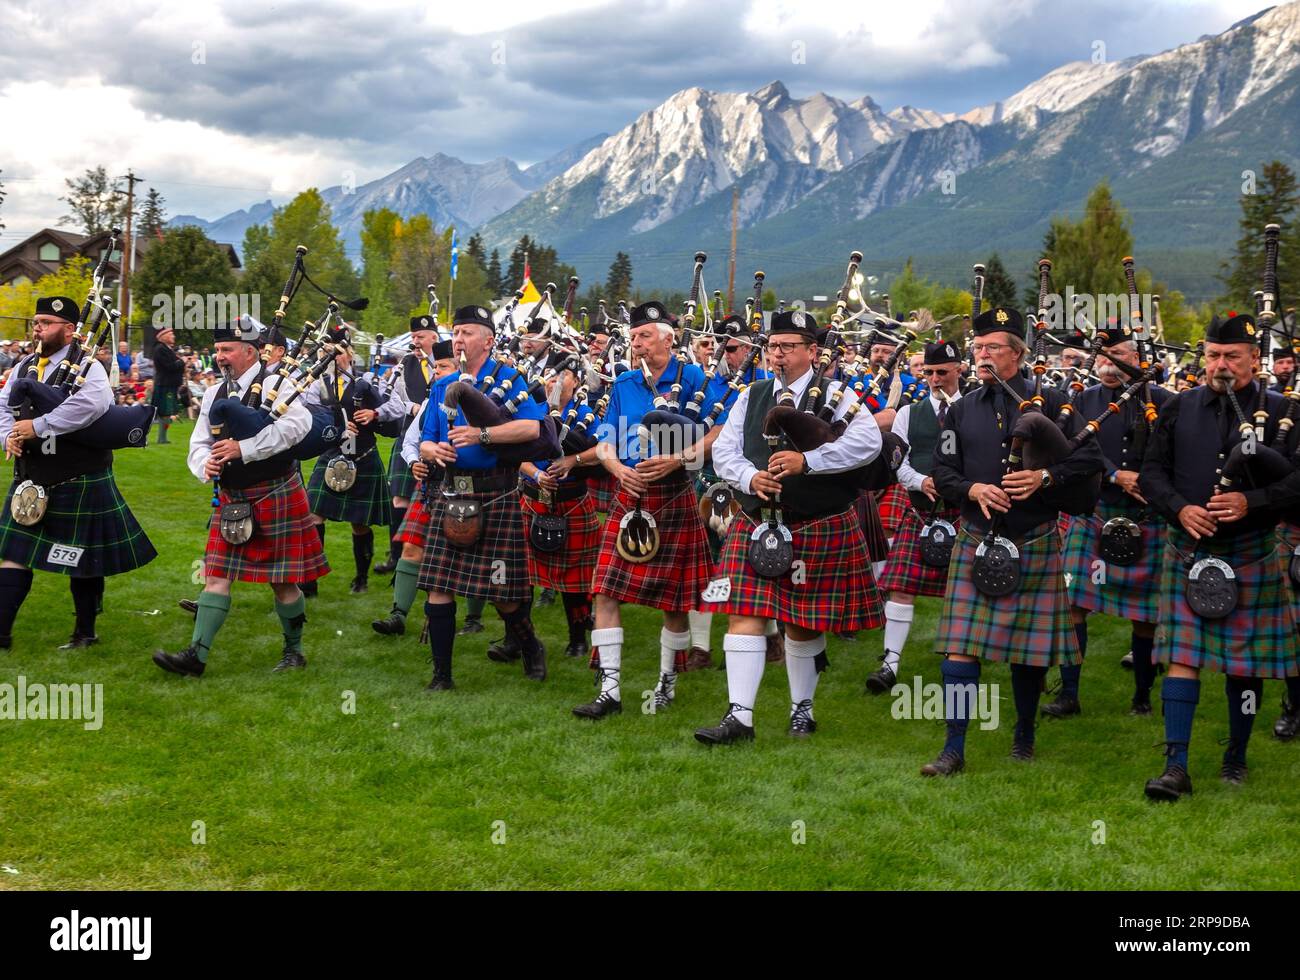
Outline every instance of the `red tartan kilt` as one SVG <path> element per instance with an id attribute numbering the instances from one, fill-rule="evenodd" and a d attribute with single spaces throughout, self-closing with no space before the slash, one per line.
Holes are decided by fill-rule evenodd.
<path id="1" fill-rule="evenodd" d="M 278 485 L 274 482 L 256 484 L 233 495 L 224 488 L 220 489 L 220 502 L 224 504 L 236 500 L 254 500 L 253 513 L 256 527 L 249 541 L 241 545 L 232 545 L 220 536 L 218 515 L 214 514 L 205 551 L 205 575 L 247 582 L 296 582 L 313 581 L 329 573 L 329 566 L 323 551 L 320 538 L 311 520 L 310 506 L 298 472 L 294 470 L 287 479 Z"/>
<path id="2" fill-rule="evenodd" d="M 719 576 L 730 580 L 730 598 L 710 607 L 713 612 L 773 619 L 812 630 L 841 632 L 881 628 L 885 623 L 881 596 L 873 577 L 870 558 L 855 513 L 850 509 L 816 520 L 789 524 L 796 566 L 779 579 L 767 579 L 756 574 L 749 566 L 747 556 L 755 521 L 742 511 L 733 520 L 723 547 Z M 798 585 L 793 581 L 797 570 L 804 579 Z"/>
<path id="3" fill-rule="evenodd" d="M 913 596 L 944 597 L 948 576 L 947 566 L 935 567 L 925 564 L 921 558 L 921 534 L 924 524 L 915 512 L 909 509 L 895 535 L 888 559 L 878 583 L 883 595 L 898 592 Z M 960 510 L 941 509 L 937 517 L 948 521 L 960 530 Z"/>
<path id="4" fill-rule="evenodd" d="M 601 533 L 599 554 L 591 586 L 591 593 L 608 595 L 620 601 L 676 612 L 707 608 L 700 595 L 712 578 L 713 568 L 705 529 L 698 512 L 698 501 L 691 482 L 678 473 L 652 484 L 641 498 L 641 506 L 655 519 L 661 543 L 655 558 L 641 563 L 631 563 L 620 557 L 615 549 L 621 519 L 635 501 L 621 488 L 614 498 L 611 511 Z"/>
<path id="5" fill-rule="evenodd" d="M 587 594 L 595 569 L 601 541 L 601 529 L 590 494 L 547 507 L 521 492 L 520 499 L 525 538 L 528 544 L 528 572 L 533 585 L 565 592 Z M 531 527 L 534 514 L 561 514 L 567 518 L 567 536 L 565 548 L 553 553 L 538 552 L 531 546 Z"/>
<path id="6" fill-rule="evenodd" d="M 417 483 L 417 489 L 411 500 L 402 523 L 395 537 L 398 542 L 409 544 L 422 548 L 426 545 L 430 518 L 429 511 L 425 506 Z"/>
<path id="7" fill-rule="evenodd" d="M 909 496 L 901 484 L 895 483 L 886 489 L 875 494 L 881 523 L 885 532 L 886 537 L 892 537 L 911 508 Z"/>

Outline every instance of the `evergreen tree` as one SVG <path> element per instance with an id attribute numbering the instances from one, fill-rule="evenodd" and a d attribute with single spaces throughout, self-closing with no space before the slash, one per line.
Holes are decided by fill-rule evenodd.
<path id="1" fill-rule="evenodd" d="M 138 234 L 149 239 L 158 239 L 162 237 L 162 233 L 166 220 L 164 205 L 165 201 L 161 194 L 155 188 L 149 187 L 140 217 Z"/>
<path id="2" fill-rule="evenodd" d="M 523 235 L 511 251 L 506 273 L 505 292 L 512 291 L 518 288 L 523 282 L 526 259 L 531 258 L 531 253 L 535 251 L 535 246 L 529 235 Z"/>
<path id="3" fill-rule="evenodd" d="M 986 261 L 986 267 L 983 303 L 985 309 L 999 306 L 1011 308 L 1016 305 L 1016 283 L 1007 272 L 999 256 L 995 251 Z"/>
<path id="4" fill-rule="evenodd" d="M 487 264 L 487 259 L 482 239 L 477 232 L 470 237 L 465 246 L 463 254 L 474 258 L 480 267 L 486 268 Z"/>
<path id="5" fill-rule="evenodd" d="M 633 276 L 632 264 L 630 258 L 626 253 L 619 251 L 609 269 L 603 294 L 610 303 L 616 304 L 619 300 L 629 298 L 631 291 Z"/>
<path id="6" fill-rule="evenodd" d="M 501 261 L 498 249 L 493 249 L 491 256 L 486 267 L 487 285 L 494 298 L 502 297 L 508 291 L 504 282 Z"/>
<path id="7" fill-rule="evenodd" d="M 213 297 L 212 310 L 229 310 L 231 320 L 238 311 L 238 299 L 234 297 L 236 284 L 227 251 L 193 225 L 166 230 L 146 252 L 140 267 L 133 277 L 132 285 L 135 296 L 133 321 L 136 327 L 151 323 L 157 327 L 167 325 L 175 328 L 181 342 L 205 344 L 209 341 L 203 337 L 209 305 L 209 297 Z M 185 299 L 180 310 L 175 305 L 175 289 L 179 286 Z M 259 311 L 265 319 L 270 314 L 264 309 Z M 199 297 L 202 302 L 201 308 L 193 297 Z"/>
<path id="8" fill-rule="evenodd" d="M 1242 193 L 1241 198 L 1240 234 L 1232 258 L 1223 263 L 1220 278 L 1226 290 L 1218 305 L 1254 313 L 1253 292 L 1262 287 L 1264 264 L 1264 227 L 1271 222 L 1282 226 L 1279 256 L 1279 291 L 1283 307 L 1296 304 L 1296 290 L 1300 288 L 1300 194 L 1295 173 L 1282 162 L 1275 160 L 1263 166 L 1254 193 Z"/>

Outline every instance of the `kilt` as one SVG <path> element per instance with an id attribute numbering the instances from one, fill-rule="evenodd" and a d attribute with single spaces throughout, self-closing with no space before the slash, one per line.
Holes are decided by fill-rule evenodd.
<path id="1" fill-rule="evenodd" d="M 884 490 L 874 492 L 880 519 L 886 538 L 893 536 L 911 506 L 909 495 L 900 483 L 895 483 Z"/>
<path id="2" fill-rule="evenodd" d="M 730 598 L 710 607 L 716 612 L 773 619 L 810 630 L 839 632 L 881 628 L 885 622 L 881 597 L 873 578 L 869 555 L 856 516 L 850 507 L 841 512 L 812 520 L 789 523 L 795 562 L 803 562 L 776 580 L 757 575 L 749 566 L 747 556 L 755 521 L 743 512 L 736 515 L 725 539 L 719 575 L 731 580 Z M 798 584 L 792 580 L 797 570 L 804 578 Z"/>
<path id="3" fill-rule="evenodd" d="M 412 496 L 404 518 L 395 537 L 397 541 L 414 545 L 424 549 L 429 531 L 429 510 L 425 507 L 418 485 Z"/>
<path id="4" fill-rule="evenodd" d="M 1297 629 L 1300 630 L 1300 591 L 1290 580 L 1288 569 L 1295 548 L 1300 542 L 1300 526 L 1286 521 L 1278 525 L 1277 534 L 1279 545 L 1279 554 L 1284 572 L 1290 587 L 1292 606 L 1297 625 Z"/>
<path id="5" fill-rule="evenodd" d="M 346 493 L 336 493 L 325 486 L 324 477 L 326 466 L 341 454 L 336 449 L 320 455 L 310 476 L 307 491 L 311 512 L 328 520 L 346 522 L 357 525 L 381 526 L 390 523 L 391 505 L 384 468 L 376 448 L 356 460 L 357 473 L 355 483 Z"/>
<path id="6" fill-rule="evenodd" d="M 221 537 L 216 516 L 211 522 L 205 553 L 205 575 L 247 582 L 300 582 L 316 580 L 329 572 L 329 566 L 322 547 L 320 538 L 311 521 L 307 498 L 297 471 L 293 469 L 285 480 L 258 483 L 241 490 L 220 489 L 219 497 L 221 504 L 241 500 L 253 500 L 254 534 L 247 543 L 233 546 Z"/>
<path id="7" fill-rule="evenodd" d="M 417 482 L 409 465 L 401 458 L 401 450 L 402 440 L 400 436 L 394 440 L 390 455 L 388 466 L 388 484 L 390 496 L 410 500 L 414 495 Z"/>
<path id="8" fill-rule="evenodd" d="M 882 594 L 886 596 L 893 591 L 913 596 L 941 597 L 945 594 L 948 572 L 946 567 L 940 568 L 925 564 L 921 558 L 921 532 L 925 523 L 915 510 L 909 507 L 889 549 L 889 556 L 878 584 Z M 960 509 L 941 508 L 936 517 L 947 521 L 960 529 Z"/>
<path id="9" fill-rule="evenodd" d="M 861 530 L 867 545 L 869 555 L 872 562 L 885 561 L 889 554 L 889 545 L 874 494 L 864 492 L 859 494 L 854 506 Z"/>
<path id="10" fill-rule="evenodd" d="M 565 592 L 587 594 L 594 573 L 601 540 L 601 529 L 590 494 L 547 506 L 521 493 L 520 500 L 525 542 L 529 542 L 533 516 L 537 514 L 557 514 L 567 518 L 567 538 L 565 548 L 553 553 L 538 552 L 528 543 L 528 573 L 533 585 Z"/>
<path id="11" fill-rule="evenodd" d="M 446 498 L 437 490 L 431 499 L 427 537 L 418 583 L 420 589 L 470 598 L 479 598 L 508 602 L 523 601 L 531 595 L 526 548 L 517 485 L 507 490 L 456 494 L 457 501 L 477 501 L 482 509 L 483 535 L 473 548 L 464 549 L 453 546 L 442 532 L 442 523 L 446 510 Z"/>
<path id="12" fill-rule="evenodd" d="M 150 402 L 156 409 L 157 418 L 167 418 L 177 415 L 180 410 L 179 390 L 175 387 L 160 387 L 156 385 L 151 394 Z"/>
<path id="13" fill-rule="evenodd" d="M 1036 528 L 1024 542 L 1016 541 L 1023 576 L 1018 592 L 994 599 L 978 591 L 970 577 L 977 547 L 984 538 L 963 527 L 948 568 L 948 586 L 936 631 L 937 639 L 935 652 L 944 655 L 959 654 L 992 661 L 1045 667 L 1077 664 L 1080 659 L 1065 588 L 1060 543 L 1056 522 Z"/>
<path id="14" fill-rule="evenodd" d="M 1194 613 L 1185 600 L 1186 568 L 1182 556 L 1192 553 L 1193 540 L 1180 528 L 1168 528 L 1159 596 L 1159 625 L 1156 632 L 1154 656 L 1158 662 L 1207 669 L 1236 676 L 1280 679 L 1300 673 L 1291 593 L 1273 529 L 1243 534 L 1223 542 L 1202 543 L 1197 557 L 1210 554 L 1230 562 L 1237 577 L 1239 601 L 1235 610 L 1225 618 L 1207 621 Z"/>
<path id="15" fill-rule="evenodd" d="M 620 601 L 676 612 L 707 608 L 700 595 L 712 578 L 713 565 L 709 555 L 706 533 L 697 509 L 698 503 L 692 484 L 680 471 L 653 484 L 641 498 L 641 507 L 654 517 L 660 536 L 659 551 L 651 560 L 637 564 L 625 561 L 615 550 L 620 521 L 634 502 L 632 496 L 620 489 L 614 498 L 611 511 L 603 528 L 597 564 L 590 592 L 610 596 Z"/>
<path id="16" fill-rule="evenodd" d="M 48 489 L 48 507 L 44 518 L 35 526 L 23 526 L 12 519 L 10 505 L 15 483 L 11 488 L 0 515 L 0 557 L 36 570 L 55 572 L 73 577 L 109 576 L 131 571 L 152 561 L 158 554 L 122 497 L 110 468 L 78 477 Z M 53 546 L 66 546 L 84 549 L 75 567 L 49 561 Z"/>
<path id="17" fill-rule="evenodd" d="M 1104 561 L 1097 551 L 1102 525 L 1112 517 L 1126 516 L 1136 520 L 1138 509 L 1099 503 L 1094 515 L 1072 517 L 1064 545 L 1064 568 L 1070 577 L 1067 592 L 1072 606 L 1141 623 L 1156 623 L 1163 550 L 1162 523 L 1153 517 L 1141 522 L 1143 558 L 1134 565 L 1127 567 L 1104 563 L 1104 582 L 1094 582 L 1094 562 Z"/>
<path id="18" fill-rule="evenodd" d="M 617 482 L 612 475 L 607 472 L 601 472 L 588 479 L 589 492 L 592 497 L 595 510 L 602 513 L 608 514 L 613 504 L 613 499 L 618 490 Z"/>

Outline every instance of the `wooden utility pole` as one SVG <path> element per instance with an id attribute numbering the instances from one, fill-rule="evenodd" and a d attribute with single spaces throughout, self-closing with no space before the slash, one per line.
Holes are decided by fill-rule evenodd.
<path id="1" fill-rule="evenodd" d="M 731 215 L 731 228 L 729 273 L 727 299 L 728 312 L 735 310 L 734 295 L 737 250 L 738 188 L 733 181 L 733 189 Z"/>
<path id="2" fill-rule="evenodd" d="M 133 251 L 132 223 L 134 206 L 134 184 L 143 180 L 134 175 L 133 171 L 129 170 L 124 179 L 128 182 L 127 201 L 120 267 L 120 279 L 119 308 L 122 312 L 125 331 L 129 334 L 131 319 L 131 297 L 129 279 L 130 279 Z"/>

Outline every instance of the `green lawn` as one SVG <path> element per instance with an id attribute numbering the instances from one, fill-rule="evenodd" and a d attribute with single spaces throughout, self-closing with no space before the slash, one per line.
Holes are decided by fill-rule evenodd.
<path id="1" fill-rule="evenodd" d="M 499 624 L 489 610 L 489 631 L 457 642 L 456 692 L 428 695 L 429 664 L 415 637 L 381 639 L 368 624 L 390 607 L 388 583 L 375 578 L 368 596 L 347 595 L 352 562 L 346 531 L 332 524 L 327 546 L 335 568 L 308 609 L 306 671 L 272 676 L 281 641 L 268 588 L 242 585 L 201 681 L 164 674 L 149 662 L 153 648 L 185 646 L 192 622 L 174 602 L 197 591 L 191 571 L 201 552 L 210 495 L 185 470 L 185 425 L 172 446 L 117 453 L 119 483 L 162 555 L 144 570 L 109 581 L 99 646 L 70 655 L 57 651 L 73 624 L 66 582 L 41 574 L 19 619 L 13 651 L 0 652 L 0 682 L 102 683 L 105 703 L 103 729 L 89 732 L 75 721 L 0 721 L 0 888 L 1291 888 L 1296 882 L 1300 747 L 1270 738 L 1282 686 L 1270 681 L 1250 754 L 1251 780 L 1239 789 L 1218 783 L 1219 739 L 1227 734 L 1222 681 L 1207 676 L 1190 757 L 1196 796 L 1172 806 L 1150 805 L 1141 784 L 1160 769 L 1161 716 L 1128 717 L 1131 676 L 1117 665 L 1128 644 L 1125 624 L 1095 619 L 1080 718 L 1039 726 L 1039 759 L 1022 765 L 1007 759 L 1013 715 L 1007 669 L 986 666 L 983 679 L 1001 684 L 1002 728 L 968 737 L 968 773 L 947 781 L 922 780 L 917 771 L 942 745 L 942 722 L 893 719 L 889 699 L 866 696 L 862 682 L 880 652 L 880 633 L 832 644 L 817 700 L 818 734 L 796 743 L 784 736 L 788 703 L 784 667 L 769 669 L 759 700 L 755 744 L 708 751 L 690 737 L 696 726 L 716 723 L 727 702 L 723 671 L 687 674 L 678 681 L 678 705 L 658 717 L 635 710 L 657 669 L 658 623 L 646 610 L 629 611 L 624 663 L 625 715 L 594 725 L 570 717 L 569 708 L 593 695 L 587 664 L 565 659 L 562 610 L 539 610 L 537 625 L 552 651 L 550 678 L 540 686 L 483 655 Z M 930 653 L 937 602 L 921 603 L 902 671 L 938 683 L 938 660 Z M 345 692 L 355 692 L 355 713 L 344 713 Z M 714 627 L 715 652 L 726 623 Z"/>

